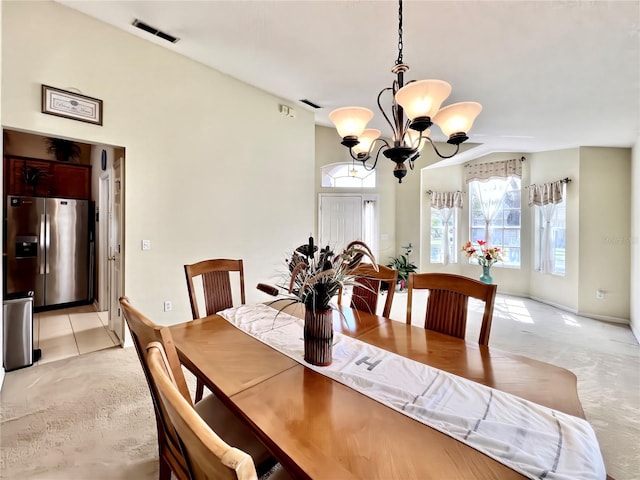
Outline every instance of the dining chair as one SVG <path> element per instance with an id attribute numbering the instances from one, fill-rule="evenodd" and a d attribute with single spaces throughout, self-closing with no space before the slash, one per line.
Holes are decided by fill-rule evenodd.
<path id="1" fill-rule="evenodd" d="M 159 480 L 170 480 L 172 471 L 179 480 L 189 479 L 188 466 L 182 453 L 179 439 L 160 400 L 156 383 L 150 374 L 146 346 L 152 342 L 158 342 L 163 345 L 169 369 L 177 389 L 187 404 L 192 405 L 190 395 L 174 343 L 169 328 L 158 326 L 132 306 L 127 297 L 120 297 L 120 304 L 149 387 L 154 407 L 158 438 L 159 466 Z M 207 395 L 204 399 L 196 403 L 194 407 L 198 414 L 227 441 L 248 452 L 253 458 L 262 473 L 266 471 L 276 463 L 274 458 L 252 433 L 249 428 L 214 395 Z"/>
<path id="2" fill-rule="evenodd" d="M 484 310 L 478 343 L 482 345 L 488 345 L 497 285 L 487 284 L 471 278 L 459 275 L 443 273 L 411 273 L 409 277 L 406 317 L 406 323 L 411 325 L 413 297 L 414 290 L 428 290 L 428 295 L 424 328 L 464 339 L 466 330 L 468 297 L 476 298 L 484 302 Z"/>
<path id="3" fill-rule="evenodd" d="M 182 395 L 166 352 L 160 342 L 151 342 L 146 348 L 148 363 L 151 379 L 157 387 L 159 403 L 166 412 L 179 441 L 185 460 L 186 467 L 190 480 L 218 479 L 257 480 L 258 476 L 252 456 L 239 447 L 233 446 L 218 435 L 215 429 L 203 419 L 187 398 Z M 280 468 L 268 476 L 273 480 L 282 480 L 290 478 L 284 469 Z"/>
<path id="4" fill-rule="evenodd" d="M 245 287 L 244 282 L 243 259 L 210 259 L 191 264 L 184 265 L 189 297 L 193 319 L 201 318 L 198 302 L 198 293 L 200 289 L 196 287 L 196 282 L 201 279 L 201 288 L 204 298 L 205 316 L 212 315 L 220 311 L 234 306 L 231 279 L 231 273 L 236 272 L 239 277 L 240 303 L 245 305 Z M 204 382 L 196 376 L 197 380 L 195 398 L 196 402 L 202 399 L 204 391 Z"/>
<path id="5" fill-rule="evenodd" d="M 378 301 L 382 282 L 386 282 L 388 286 L 386 300 L 383 308 L 382 317 L 389 318 L 393 301 L 398 274 L 397 270 L 378 264 L 376 269 L 372 264 L 362 263 L 350 270 L 350 274 L 355 276 L 355 284 L 352 289 L 351 301 L 350 306 L 354 309 L 376 314 Z M 338 304 L 341 305 L 342 291 L 338 292 Z"/>

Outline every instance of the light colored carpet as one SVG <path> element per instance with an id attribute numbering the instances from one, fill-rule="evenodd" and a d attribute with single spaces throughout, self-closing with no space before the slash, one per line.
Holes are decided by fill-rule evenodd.
<path id="1" fill-rule="evenodd" d="M 146 383 L 133 348 L 114 348 L 8 373 L 0 398 L 0 478 L 13 479 L 81 480 L 88 479 L 157 479 L 157 455 L 155 421 Z M 596 431 L 609 474 L 618 480 L 640 480 L 640 349 L 628 327 L 580 317 L 531 300 L 498 295 L 490 341 L 491 346 L 552 363 L 570 369 L 578 376 L 578 391 L 587 417 Z M 391 317 L 400 320 L 404 319 L 405 294 L 397 293 Z M 472 304 L 473 313 L 469 327 L 469 339 L 477 338 L 479 309 Z M 193 378 L 188 374 L 189 385 L 193 388 Z"/>
<path id="2" fill-rule="evenodd" d="M 0 477 L 8 479 L 78 480 L 83 479 L 157 479 L 157 446 L 155 420 L 148 388 L 134 349 L 113 348 L 7 373 L 1 396 L 1 452 Z"/>

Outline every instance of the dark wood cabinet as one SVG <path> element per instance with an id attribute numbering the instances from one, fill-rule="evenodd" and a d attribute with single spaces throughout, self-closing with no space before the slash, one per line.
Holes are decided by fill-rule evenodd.
<path id="1" fill-rule="evenodd" d="M 86 199 L 91 199 L 91 165 L 72 164 L 22 157 L 5 156 L 5 193 L 12 195 L 21 195 Z"/>
<path id="2" fill-rule="evenodd" d="M 59 197 L 82 199 L 90 199 L 91 170 L 90 166 L 66 164 L 59 164 L 53 163 L 52 174 L 53 183 L 51 187 L 52 191 L 52 196 Z"/>

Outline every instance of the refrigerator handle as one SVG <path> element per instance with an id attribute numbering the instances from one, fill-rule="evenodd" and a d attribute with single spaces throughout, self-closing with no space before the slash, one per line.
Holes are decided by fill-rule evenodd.
<path id="1" fill-rule="evenodd" d="M 46 237 L 45 226 L 46 221 L 45 218 L 45 214 L 41 214 L 40 218 L 39 241 L 38 251 L 39 263 L 39 274 L 45 274 L 45 235 Z"/>
<path id="2" fill-rule="evenodd" d="M 45 223 L 46 227 L 45 232 L 45 246 L 47 254 L 45 257 L 45 273 L 48 274 L 50 273 L 49 257 L 48 252 L 49 254 L 50 242 L 50 228 L 51 216 L 48 214 L 45 215 L 46 218 Z"/>

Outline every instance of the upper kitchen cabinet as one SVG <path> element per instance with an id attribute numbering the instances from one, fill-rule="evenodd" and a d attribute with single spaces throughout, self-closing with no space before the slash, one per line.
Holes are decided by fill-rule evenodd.
<path id="1" fill-rule="evenodd" d="M 52 190 L 52 196 L 66 198 L 85 199 L 89 200 L 91 196 L 90 188 L 91 184 L 91 165 L 78 165 L 58 163 L 54 163 L 52 177 L 53 181 Z"/>
<path id="2" fill-rule="evenodd" d="M 81 199 L 90 199 L 91 177 L 91 165 L 69 164 L 60 162 L 8 155 L 5 159 L 5 193 L 12 195 L 53 197 Z"/>

